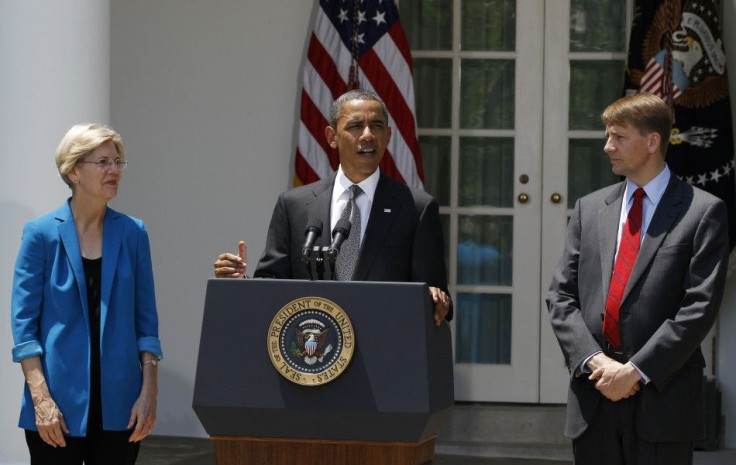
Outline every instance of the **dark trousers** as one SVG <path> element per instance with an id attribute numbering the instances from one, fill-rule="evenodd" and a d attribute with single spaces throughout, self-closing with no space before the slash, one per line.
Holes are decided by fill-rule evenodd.
<path id="1" fill-rule="evenodd" d="M 578 438 L 573 440 L 574 465 L 692 465 L 693 455 L 693 442 L 652 443 L 644 441 L 639 438 L 635 430 L 635 396 L 616 402 L 612 402 L 606 399 L 602 399 L 594 418 L 584 433 Z"/>
<path id="2" fill-rule="evenodd" d="M 131 443 L 127 441 L 132 431 L 101 431 L 92 433 L 85 437 L 75 437 L 65 436 L 66 446 L 55 448 L 43 442 L 37 431 L 26 430 L 25 434 L 31 458 L 31 465 L 99 465 L 135 465 L 141 442 Z"/>

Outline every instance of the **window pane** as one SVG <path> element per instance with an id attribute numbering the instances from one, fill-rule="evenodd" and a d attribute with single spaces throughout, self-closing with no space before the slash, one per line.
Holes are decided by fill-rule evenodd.
<path id="1" fill-rule="evenodd" d="M 618 182 L 621 178 L 612 172 L 609 158 L 602 149 L 605 141 L 602 137 L 600 140 L 580 139 L 573 139 L 569 141 L 568 182 L 568 196 L 567 200 L 568 208 L 573 208 L 576 200 L 585 195 L 598 189 Z"/>
<path id="2" fill-rule="evenodd" d="M 619 0 L 571 0 L 570 9 L 570 51 L 575 52 L 603 51 L 612 52 L 625 52 L 626 28 L 625 24 L 626 12 L 626 2 Z"/>
<path id="3" fill-rule="evenodd" d="M 461 49 L 469 50 L 515 51 L 516 21 L 516 0 L 462 0 L 462 28 Z"/>
<path id="4" fill-rule="evenodd" d="M 452 59 L 415 59 L 414 64 L 414 82 L 416 98 L 417 126 L 424 128 L 449 128 L 451 124 Z"/>
<path id="5" fill-rule="evenodd" d="M 460 141 L 459 182 L 458 201 L 460 206 L 478 206 L 513 207 L 514 138 L 496 138 L 462 137 Z"/>
<path id="6" fill-rule="evenodd" d="M 458 227 L 457 262 L 457 283 L 475 285 L 512 285 L 513 216 L 474 216 L 460 215 Z"/>
<path id="7" fill-rule="evenodd" d="M 587 130 L 605 129 L 599 117 L 603 110 L 611 103 L 623 95 L 624 61 L 570 61 L 570 100 L 569 105 L 570 109 L 569 120 L 570 129 Z"/>
<path id="8" fill-rule="evenodd" d="M 447 136 L 420 136 L 419 139 L 424 176 L 424 189 L 437 200 L 441 206 L 449 206 L 450 202 L 451 144 L 451 138 Z"/>
<path id="9" fill-rule="evenodd" d="M 408 0 L 399 2 L 401 20 L 412 50 L 452 50 L 452 31 L 453 15 L 452 0 Z"/>
<path id="10" fill-rule="evenodd" d="M 456 307 L 456 363 L 510 364 L 511 359 L 511 314 L 512 300 L 511 295 L 473 294 L 460 293 L 457 297 Z"/>
<path id="11" fill-rule="evenodd" d="M 515 65 L 514 60 L 486 60 L 464 59 L 461 63 L 462 76 L 461 81 L 461 105 L 460 110 L 461 128 L 511 129 L 514 125 Z"/>

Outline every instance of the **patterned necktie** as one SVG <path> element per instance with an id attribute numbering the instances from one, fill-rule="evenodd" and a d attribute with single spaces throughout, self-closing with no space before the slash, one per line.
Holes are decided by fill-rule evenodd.
<path id="1" fill-rule="evenodd" d="M 640 246 L 643 198 L 645 191 L 639 187 L 634 193 L 634 202 L 629 211 L 621 236 L 618 254 L 617 254 L 606 303 L 603 327 L 604 334 L 612 347 L 618 349 L 621 345 L 619 325 L 619 312 L 624 292 L 632 271 Z"/>
<path id="2" fill-rule="evenodd" d="M 345 219 L 349 220 L 351 227 L 350 234 L 341 247 L 339 255 L 337 256 L 336 265 L 337 278 L 341 281 L 348 281 L 352 279 L 358 260 L 360 248 L 361 224 L 360 210 L 356 202 L 356 197 L 364 191 L 356 184 L 349 186 L 349 200 L 341 215 L 340 219 Z"/>

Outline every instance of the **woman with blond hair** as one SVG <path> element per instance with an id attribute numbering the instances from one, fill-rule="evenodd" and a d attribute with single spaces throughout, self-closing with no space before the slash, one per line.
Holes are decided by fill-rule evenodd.
<path id="1" fill-rule="evenodd" d="M 14 339 L 13 360 L 20 363 L 26 380 L 19 425 L 25 432 L 32 465 L 41 464 L 134 464 L 138 455 L 139 441 L 149 434 L 156 419 L 157 367 L 162 355 L 158 333 L 158 321 L 148 235 L 141 221 L 113 210 L 107 205 L 117 194 L 122 172 L 127 163 L 120 135 L 110 128 L 95 124 L 73 126 L 58 145 L 56 163 L 60 176 L 72 191 L 71 197 L 56 210 L 28 222 L 23 229 L 21 245 L 15 267 L 11 307 L 11 322 Z"/>

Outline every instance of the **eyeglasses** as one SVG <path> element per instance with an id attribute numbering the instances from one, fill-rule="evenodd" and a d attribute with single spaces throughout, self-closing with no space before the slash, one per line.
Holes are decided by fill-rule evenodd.
<path id="1" fill-rule="evenodd" d="M 121 171 L 124 170 L 128 163 L 129 162 L 121 159 L 116 159 L 112 160 L 108 159 L 103 159 L 96 161 L 85 161 L 87 160 L 78 161 L 78 163 L 83 163 L 94 164 L 103 171 L 107 171 L 111 170 L 114 165 L 117 168 Z"/>

